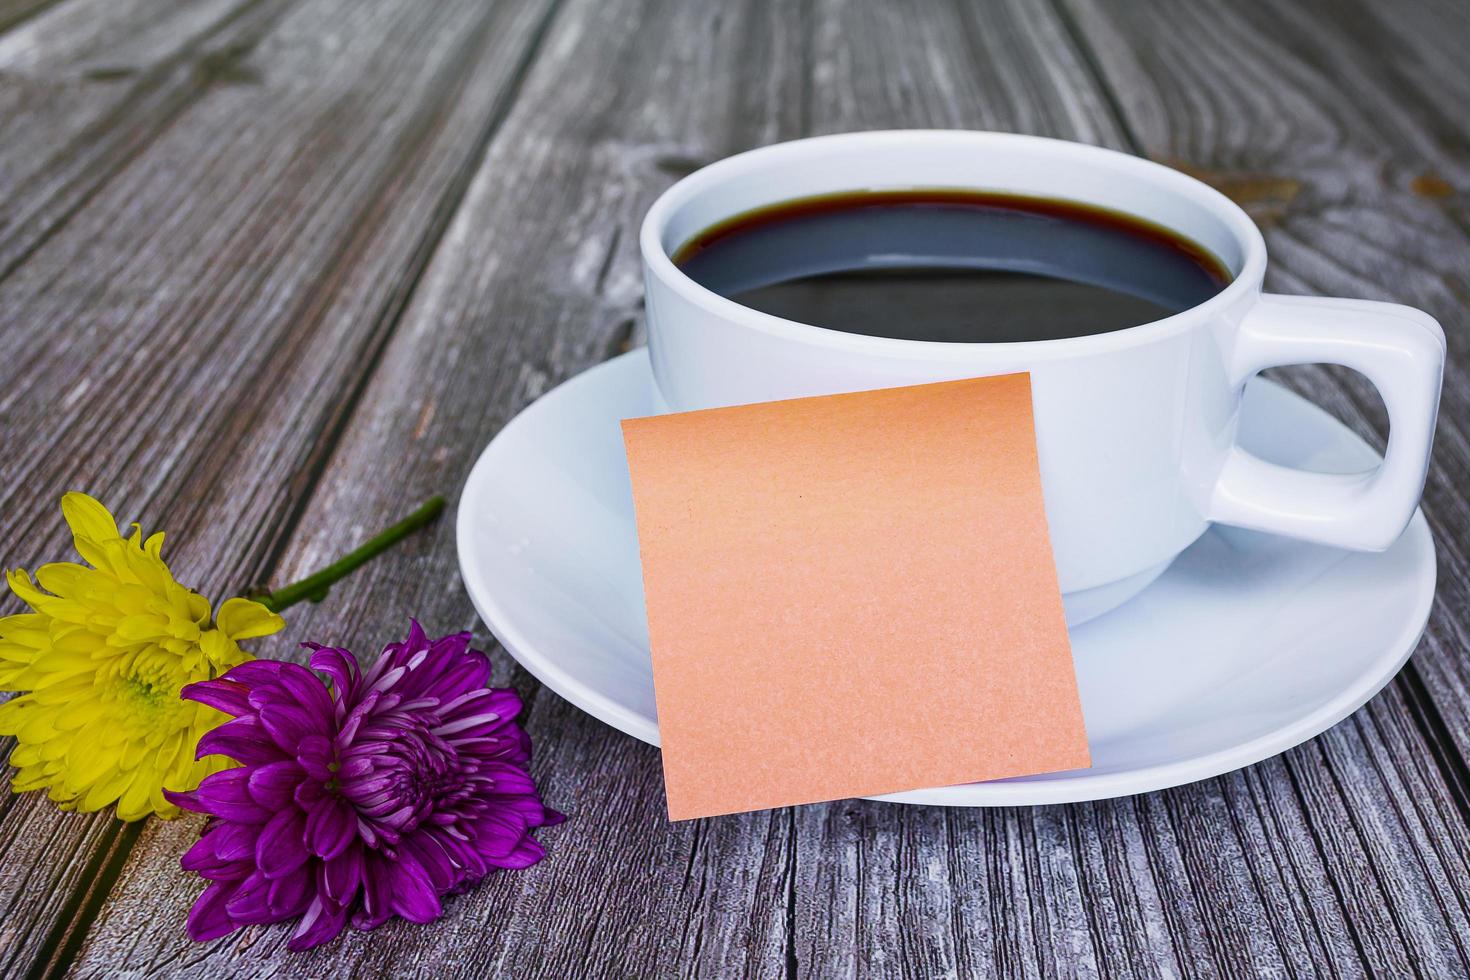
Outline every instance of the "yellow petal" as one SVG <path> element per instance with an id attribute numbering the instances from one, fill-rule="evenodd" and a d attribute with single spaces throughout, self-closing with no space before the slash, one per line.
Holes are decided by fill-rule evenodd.
<path id="1" fill-rule="evenodd" d="M 81 797 L 81 801 L 78 808 L 85 813 L 95 811 L 116 801 L 124 792 L 135 777 L 135 774 L 118 770 L 113 770 L 91 785 Z"/>
<path id="2" fill-rule="evenodd" d="M 270 635 L 284 628 L 284 619 L 257 601 L 237 597 L 226 600 L 220 608 L 216 621 L 219 628 L 227 637 L 236 641 Z"/>
<path id="3" fill-rule="evenodd" d="M 117 817 L 124 821 L 132 821 L 141 819 L 151 814 L 150 794 L 154 787 L 154 774 L 139 770 L 117 803 Z"/>
<path id="4" fill-rule="evenodd" d="M 41 767 L 30 767 L 17 772 L 11 782 L 12 790 L 17 793 L 52 787 L 52 798 L 56 799 L 58 794 L 64 799 L 66 794 L 64 789 L 59 789 L 53 785 L 50 778 Z"/>
<path id="5" fill-rule="evenodd" d="M 44 714 L 53 722 L 56 729 L 66 731 L 96 728 L 99 736 L 103 734 L 102 723 L 102 703 L 95 697 L 90 698 L 82 697 L 64 703 L 62 707 L 45 711 Z"/>
<path id="6" fill-rule="evenodd" d="M 114 636 L 125 644 L 137 643 L 165 636 L 169 633 L 168 624 L 157 616 L 147 613 L 125 616 L 114 625 Z"/>
<path id="7" fill-rule="evenodd" d="M 12 751 L 9 760 L 10 764 L 18 769 L 37 764 L 41 761 L 41 754 L 34 745 L 18 744 Z"/>
<path id="8" fill-rule="evenodd" d="M 144 742 L 135 739 L 125 742 L 120 748 L 120 769 L 125 770 L 134 770 L 143 759 L 147 751 L 147 747 Z"/>
<path id="9" fill-rule="evenodd" d="M 186 591 L 186 599 L 190 620 L 195 624 L 202 627 L 210 620 L 210 605 L 207 599 L 195 592 Z M 182 591 L 181 587 L 174 586 Z"/>
<path id="10" fill-rule="evenodd" d="M 49 628 L 52 621 L 44 615 L 27 613 L 0 617 L 0 636 L 4 642 L 22 645 L 35 649 L 41 649 L 50 644 L 51 640 Z"/>
<path id="11" fill-rule="evenodd" d="M 109 511 L 99 502 L 85 493 L 73 491 L 63 495 L 61 503 L 64 517 L 75 536 L 83 536 L 98 541 L 120 538 L 115 520 Z"/>
<path id="12" fill-rule="evenodd" d="M 124 546 L 112 517 L 100 503 L 83 494 L 69 493 L 62 498 L 63 513 L 73 532 L 73 545 L 82 558 L 95 567 L 113 574 L 122 574 L 124 566 L 123 557 L 120 551 Z"/>
<path id="13" fill-rule="evenodd" d="M 119 768 L 116 750 L 103 748 L 94 738 L 77 736 L 66 756 L 68 786 L 79 789 L 93 784 Z"/>
<path id="14" fill-rule="evenodd" d="M 28 696 L 22 695 L 0 705 L 0 735 L 17 735 L 26 720 L 24 705 L 28 700 Z"/>
<path id="15" fill-rule="evenodd" d="M 7 582 L 12 592 L 25 603 L 38 610 L 40 605 L 49 601 L 51 597 L 40 591 L 33 585 L 30 575 L 23 569 L 14 569 L 7 574 Z"/>
<path id="16" fill-rule="evenodd" d="M 163 820 L 171 820 L 179 816 L 181 812 L 179 808 L 167 800 L 163 795 L 161 786 L 150 787 L 149 800 L 149 807 Z"/>
<path id="17" fill-rule="evenodd" d="M 68 562 L 55 562 L 40 566 L 36 572 L 36 580 L 41 587 L 57 596 L 76 597 L 84 591 L 87 578 L 93 571 L 79 564 Z"/>
<path id="18" fill-rule="evenodd" d="M 29 710 L 20 715 L 24 720 L 18 727 L 17 740 L 34 745 L 42 744 L 57 736 L 58 730 L 54 724 L 55 718 L 54 712 L 45 710 Z"/>

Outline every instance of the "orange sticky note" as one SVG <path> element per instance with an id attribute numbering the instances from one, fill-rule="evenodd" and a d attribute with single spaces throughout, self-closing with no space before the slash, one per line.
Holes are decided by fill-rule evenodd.
<path id="1" fill-rule="evenodd" d="M 670 818 L 680 819 L 1089 766 L 1085 730 L 1045 517 L 1037 460 L 1029 375 L 1019 374 L 634 419 L 622 422 L 637 519 Z"/>

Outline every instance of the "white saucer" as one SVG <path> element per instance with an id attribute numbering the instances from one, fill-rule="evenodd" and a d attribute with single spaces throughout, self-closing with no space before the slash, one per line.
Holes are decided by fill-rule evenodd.
<path id="1" fill-rule="evenodd" d="M 1141 793 L 1217 775 L 1273 756 L 1320 733 L 1366 702 L 1393 677 L 1417 644 L 1431 607 L 1436 575 L 1434 545 L 1421 512 L 1396 544 L 1384 554 L 1351 553 L 1228 528 L 1212 528 L 1152 585 L 1124 607 L 1071 631 L 1093 762 L 1091 769 L 901 793 L 880 798 L 911 803 L 974 806 L 1064 803 Z M 608 724 L 655 745 L 658 737 L 638 550 L 619 419 L 657 413 L 647 357 L 640 349 L 588 372 L 543 397 L 506 426 L 485 450 L 466 483 L 458 514 L 458 547 L 463 580 L 482 619 L 513 656 L 552 690 Z M 1324 471 L 1355 472 L 1377 465 L 1378 455 L 1331 416 L 1278 386 L 1257 378 L 1244 399 L 1241 441 L 1260 456 L 1281 464 Z"/>

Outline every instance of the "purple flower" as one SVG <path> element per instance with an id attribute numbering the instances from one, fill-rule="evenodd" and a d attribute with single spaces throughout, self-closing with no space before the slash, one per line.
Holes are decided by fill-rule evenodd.
<path id="1" fill-rule="evenodd" d="M 302 951 L 335 937 L 349 920 L 356 929 L 374 929 L 396 914 L 413 922 L 428 922 L 442 914 L 441 897 L 474 887 L 491 869 L 530 867 L 546 854 L 530 831 L 565 819 L 544 805 L 527 770 L 530 740 L 514 721 L 522 706 L 514 690 L 489 688 L 490 663 L 465 632 L 430 641 L 415 621 L 405 642 L 390 644 L 365 673 L 351 651 L 312 644 L 311 666 L 332 678 L 331 692 L 317 675 L 296 664 L 259 659 L 236 666 L 218 679 L 188 685 L 182 695 L 235 716 L 200 739 L 198 755 L 228 755 L 242 765 L 208 776 L 195 791 L 168 795 L 182 807 L 212 815 L 201 836 L 180 863 L 212 882 L 190 912 L 187 930 L 196 942 L 216 938 L 242 926 L 302 916 L 287 946 Z"/>

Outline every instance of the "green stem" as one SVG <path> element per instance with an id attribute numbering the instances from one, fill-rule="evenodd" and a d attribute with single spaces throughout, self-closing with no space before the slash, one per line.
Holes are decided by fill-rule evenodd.
<path id="1" fill-rule="evenodd" d="M 416 530 L 426 525 L 441 513 L 445 505 L 444 497 L 436 495 L 426 501 L 404 519 L 388 528 L 337 561 L 299 581 L 278 590 L 255 594 L 251 598 L 277 613 L 303 600 L 317 602 L 324 598 L 333 584 Z"/>

